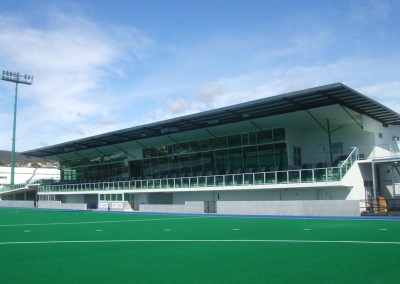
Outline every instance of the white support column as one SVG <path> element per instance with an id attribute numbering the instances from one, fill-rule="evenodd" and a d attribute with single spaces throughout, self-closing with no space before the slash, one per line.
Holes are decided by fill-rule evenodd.
<path id="1" fill-rule="evenodd" d="M 377 186 L 376 181 L 375 166 L 375 164 L 376 163 L 372 162 L 372 174 L 373 190 L 373 198 L 375 201 L 377 197 L 376 195 L 377 189 L 376 191 Z"/>

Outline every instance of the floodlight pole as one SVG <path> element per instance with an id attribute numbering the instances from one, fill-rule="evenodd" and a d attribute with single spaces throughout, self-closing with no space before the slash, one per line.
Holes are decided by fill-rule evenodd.
<path id="1" fill-rule="evenodd" d="M 33 84 L 33 76 L 27 75 L 20 75 L 19 73 L 7 71 L 3 71 L 2 74 L 1 80 L 7 81 L 15 83 L 15 96 L 14 107 L 13 128 L 12 141 L 11 164 L 11 174 L 10 185 L 13 190 L 14 187 L 14 180 L 15 158 L 15 145 L 16 129 L 17 107 L 18 82 L 19 83 L 29 85 Z"/>

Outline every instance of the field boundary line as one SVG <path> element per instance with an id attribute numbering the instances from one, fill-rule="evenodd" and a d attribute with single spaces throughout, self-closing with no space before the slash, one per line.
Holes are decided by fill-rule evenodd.
<path id="1" fill-rule="evenodd" d="M 296 243 L 309 243 L 332 244 L 371 244 L 394 245 L 400 245 L 400 241 L 396 242 L 388 241 L 389 242 L 381 241 L 361 241 L 353 240 L 355 241 L 347 240 L 289 240 L 285 239 L 279 240 L 278 239 L 270 240 L 263 239 L 257 240 L 239 240 L 229 239 L 225 240 L 211 239 L 210 240 L 202 239 L 198 240 L 194 239 L 174 239 L 176 240 L 168 239 L 163 240 L 159 239 L 146 240 L 144 239 L 118 239 L 114 240 L 70 240 L 48 241 L 22 241 L 0 242 L 0 245 L 22 245 L 29 244 L 33 245 L 38 244 L 70 244 L 93 243 L 143 243 L 147 242 L 152 243 L 163 243 L 161 242 L 170 243 L 179 242 L 188 243 L 192 242 L 193 243 L 224 243 L 222 242 L 231 243 Z"/>
<path id="2" fill-rule="evenodd" d="M 146 219 L 124 220 L 119 220 L 99 221 L 95 221 L 73 222 L 65 222 L 43 223 L 39 223 L 17 224 L 0 224 L 0 227 L 14 227 L 33 226 L 41 226 L 62 225 L 82 225 L 93 224 L 114 223 L 120 223 L 137 222 L 158 221 L 180 220 L 191 219 L 195 219 L 208 218 L 206 217 L 198 216 L 200 217 L 185 217 L 163 218 Z"/>

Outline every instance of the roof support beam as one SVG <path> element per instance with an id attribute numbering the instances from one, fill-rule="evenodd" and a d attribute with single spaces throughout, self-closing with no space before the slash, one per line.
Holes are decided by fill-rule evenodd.
<path id="1" fill-rule="evenodd" d="M 343 127 L 342 125 L 333 130 L 330 129 L 330 123 L 329 119 L 325 120 L 327 121 L 327 128 L 326 128 L 310 113 L 311 112 L 307 110 L 306 112 L 317 122 L 320 126 L 328 135 L 329 150 L 330 156 L 330 162 L 333 163 L 332 142 L 331 144 L 331 134 L 336 131 Z"/>
<path id="2" fill-rule="evenodd" d="M 136 140 L 135 142 L 141 146 L 142 147 L 148 150 L 154 154 L 156 155 L 154 156 L 157 156 L 157 151 L 155 154 L 154 152 L 154 151 L 142 143 Z"/>
<path id="3" fill-rule="evenodd" d="M 341 105 L 339 106 L 355 121 L 357 125 L 359 125 L 361 129 L 363 129 L 363 125 L 360 123 L 348 112 L 346 108 Z"/>
<path id="4" fill-rule="evenodd" d="M 253 121 L 251 119 L 250 123 L 251 121 L 251 125 L 252 123 L 259 131 L 264 132 L 266 131 L 264 130 L 260 127 Z"/>
<path id="5" fill-rule="evenodd" d="M 181 147 L 188 151 L 189 151 L 189 148 L 188 148 L 183 145 L 178 141 L 170 136 L 171 135 L 165 135 L 175 143 L 179 145 Z"/>
<path id="6" fill-rule="evenodd" d="M 114 144 L 111 145 L 113 146 L 119 150 L 126 154 L 132 158 L 135 159 L 135 157 L 130 154 L 126 151 Z"/>
<path id="7" fill-rule="evenodd" d="M 224 146 L 228 146 L 226 142 L 227 141 L 224 141 L 215 135 L 206 128 L 203 129 L 212 136 L 217 139 L 224 144 L 226 145 Z"/>

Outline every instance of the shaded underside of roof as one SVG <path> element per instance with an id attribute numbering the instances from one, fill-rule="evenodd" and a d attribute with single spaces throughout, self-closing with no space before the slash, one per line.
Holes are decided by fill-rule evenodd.
<path id="1" fill-rule="evenodd" d="M 239 122 L 288 113 L 333 105 L 340 105 L 359 113 L 366 115 L 380 122 L 385 125 L 400 125 L 400 115 L 392 110 L 354 90 L 340 83 L 332 84 L 288 93 L 207 111 L 125 129 L 120 130 L 64 143 L 24 152 L 21 154 L 37 157 L 50 157 L 70 152 L 103 147 L 109 145 L 113 145 L 130 141 L 135 141 L 174 133 L 183 132 L 226 124 Z"/>

